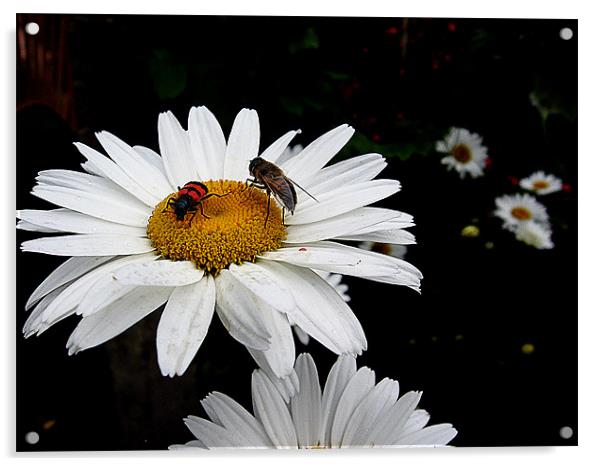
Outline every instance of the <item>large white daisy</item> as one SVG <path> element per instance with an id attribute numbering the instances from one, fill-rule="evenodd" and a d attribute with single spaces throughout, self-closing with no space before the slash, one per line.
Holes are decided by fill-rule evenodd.
<path id="1" fill-rule="evenodd" d="M 562 181 L 558 178 L 552 175 L 546 174 L 542 171 L 537 171 L 528 177 L 521 179 L 519 183 L 523 189 L 532 191 L 540 195 L 544 195 L 563 190 L 562 189 Z"/>
<path id="2" fill-rule="evenodd" d="M 548 216 L 546 208 L 532 196 L 527 194 L 516 194 L 514 195 L 504 195 L 495 199 L 496 209 L 494 214 L 504 221 L 504 228 L 515 232 L 520 225 L 529 222 L 535 222 L 548 225 Z"/>
<path id="3" fill-rule="evenodd" d="M 291 323 L 298 326 L 336 354 L 359 354 L 368 346 L 362 327 L 344 300 L 314 269 L 419 289 L 421 273 L 406 261 L 341 244 L 336 240 L 363 241 L 378 236 L 396 244 L 414 243 L 414 237 L 403 229 L 413 225 L 412 216 L 392 209 L 366 207 L 399 191 L 399 181 L 375 178 L 387 164 L 380 154 L 367 154 L 326 166 L 355 132 L 346 124 L 325 133 L 292 158 L 280 165 L 279 158 L 298 131 L 288 132 L 264 150 L 260 156 L 279 165 L 289 177 L 318 199 L 318 203 L 300 190 L 294 216 L 287 212 L 283 226 L 280 208 L 273 199 L 266 224 L 267 197 L 263 190 L 246 187 L 249 161 L 259 154 L 259 117 L 254 110 L 243 109 L 236 118 L 227 141 L 214 115 L 206 107 L 192 108 L 185 131 L 171 112 L 160 114 L 158 125 L 160 155 L 148 148 L 129 145 L 107 131 L 96 134 L 108 157 L 81 143 L 75 144 L 86 159 L 82 166 L 87 173 L 65 170 L 40 171 L 33 194 L 60 207 L 53 210 L 19 210 L 20 229 L 58 234 L 24 242 L 22 250 L 71 257 L 57 269 L 32 293 L 26 308 L 36 305 L 24 327 L 25 336 L 39 334 L 71 314 L 83 316 L 67 343 L 69 355 L 100 344 L 116 336 L 165 303 L 157 332 L 158 361 L 163 375 L 183 374 L 205 337 L 215 310 L 231 336 L 245 345 L 263 369 L 283 378 L 292 372 L 295 354 Z M 178 221 L 167 203 L 182 185 L 193 180 L 204 182 L 211 193 L 229 195 L 203 200 L 204 213 Z"/>
<path id="4" fill-rule="evenodd" d="M 436 151 L 447 154 L 440 162 L 447 166 L 449 170 L 455 169 L 462 179 L 468 173 L 474 178 L 483 175 L 487 157 L 487 148 L 483 146 L 481 136 L 475 133 L 471 133 L 465 129 L 452 127 L 444 140 L 436 142 Z"/>
<path id="5" fill-rule="evenodd" d="M 196 439 L 184 445 L 172 445 L 171 449 L 190 448 L 310 448 L 444 446 L 456 436 L 457 430 L 450 424 L 439 424 L 425 427 L 429 419 L 428 413 L 417 408 L 422 392 L 410 391 L 399 398 L 399 385 L 397 381 L 386 378 L 375 384 L 375 373 L 367 367 L 357 369 L 355 359 L 350 356 L 340 356 L 332 368 L 322 391 L 314 361 L 309 354 L 300 354 L 295 365 L 295 372 L 299 382 L 299 391 L 288 401 L 281 396 L 270 377 L 261 370 L 256 370 L 252 377 L 253 415 L 226 394 L 212 392 L 201 402 L 210 420 L 195 416 L 188 416 L 184 421 Z"/>

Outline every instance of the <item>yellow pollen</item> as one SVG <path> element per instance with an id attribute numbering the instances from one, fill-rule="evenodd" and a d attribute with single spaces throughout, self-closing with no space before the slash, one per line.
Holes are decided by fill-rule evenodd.
<path id="1" fill-rule="evenodd" d="M 538 180 L 533 183 L 533 188 L 536 190 L 540 190 L 545 189 L 549 187 L 549 183 L 547 181 L 543 180 Z"/>
<path id="2" fill-rule="evenodd" d="M 531 212 L 527 209 L 522 207 L 516 207 L 512 209 L 511 214 L 516 218 L 520 220 L 529 220 L 533 217 L 532 216 Z"/>
<path id="3" fill-rule="evenodd" d="M 471 149 L 467 145 L 463 144 L 456 144 L 451 150 L 452 155 L 458 162 L 466 164 L 472 159 Z"/>
<path id="4" fill-rule="evenodd" d="M 167 206 L 169 199 L 177 197 L 177 193 L 171 194 L 157 204 L 148 222 L 147 235 L 153 245 L 162 256 L 175 261 L 185 260 L 193 262 L 197 268 L 214 274 L 234 263 L 239 264 L 245 261 L 254 261 L 257 255 L 279 248 L 286 237 L 286 229 L 282 222 L 282 211 L 276 202 L 271 198 L 269 218 L 265 224 L 268 206 L 266 193 L 258 188 L 247 187 L 242 182 L 226 180 L 204 181 L 210 194 L 228 195 L 221 197 L 214 196 L 202 201 L 203 213 L 210 218 L 203 217 L 199 205 L 196 213 L 190 212 L 181 222 L 177 219 L 172 207 Z"/>

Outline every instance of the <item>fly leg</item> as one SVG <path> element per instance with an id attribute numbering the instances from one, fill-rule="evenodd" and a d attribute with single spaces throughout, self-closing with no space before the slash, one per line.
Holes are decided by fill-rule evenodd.
<path id="1" fill-rule="evenodd" d="M 267 194 L 268 194 L 267 207 L 267 213 L 264 224 L 264 230 L 266 227 L 270 212 L 270 203 L 271 205 L 270 199 L 271 193 L 268 189 Z"/>

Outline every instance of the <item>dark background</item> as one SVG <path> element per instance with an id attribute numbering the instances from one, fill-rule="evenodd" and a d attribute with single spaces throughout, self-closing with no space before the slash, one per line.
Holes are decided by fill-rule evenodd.
<path id="1" fill-rule="evenodd" d="M 358 361 L 375 369 L 377 376 L 398 379 L 402 390 L 424 390 L 421 406 L 432 414 L 431 423 L 450 422 L 459 430 L 454 446 L 569 445 L 577 444 L 577 21 L 571 20 L 347 18 L 55 15 L 17 15 L 17 209 L 52 207 L 29 194 L 37 171 L 53 168 L 78 169 L 83 159 L 71 143 L 79 140 L 96 147 L 93 131 L 109 130 L 127 142 L 158 148 L 156 124 L 158 113 L 170 109 L 185 123 L 190 106 L 205 105 L 215 113 L 226 134 L 240 107 L 256 108 L 260 114 L 263 148 L 290 128 L 304 130 L 296 142 L 305 144 L 344 121 L 358 130 L 339 158 L 375 151 L 387 156 L 390 164 L 381 176 L 401 180 L 403 191 L 380 204 L 414 214 L 419 245 L 410 246 L 407 258 L 424 272 L 422 292 L 346 277 L 352 307 L 365 329 L 370 348 Z M 64 345 L 77 320 L 71 317 L 39 337 L 25 340 L 19 332 L 27 316 L 23 306 L 30 293 L 64 259 L 17 251 L 17 450 L 74 450 L 159 449 L 192 439 L 181 418 L 203 412 L 198 401 L 212 390 L 224 391 L 250 409 L 250 376 L 255 364 L 242 346 L 229 337 L 217 318 L 187 374 L 174 380 L 160 376 L 154 342 L 159 310 L 114 340 L 69 358 Z M 492 214 L 495 196 L 519 192 L 511 177 L 524 177 L 539 169 L 558 175 L 568 185 L 563 192 L 541 197 L 551 216 L 555 249 L 539 251 L 516 241 Z M 481 134 L 492 161 L 483 178 L 461 180 L 455 172 L 447 172 L 433 146 L 453 124 Z M 336 357 L 314 341 L 308 346 L 324 379 Z M 29 20 L 40 24 L 40 34 L 28 37 L 22 29 Z M 462 237 L 461 230 L 472 223 L 481 229 L 478 238 Z M 40 434 L 39 444 L 27 445 L 24 435 L 33 430 Z M 570 426 L 576 434 L 566 441 L 558 435 L 562 426 Z M 563 41 L 558 32 L 569 26 L 575 35 Z M 19 231 L 18 243 L 40 235 Z M 535 347 L 529 355 L 520 350 L 527 342 Z"/>

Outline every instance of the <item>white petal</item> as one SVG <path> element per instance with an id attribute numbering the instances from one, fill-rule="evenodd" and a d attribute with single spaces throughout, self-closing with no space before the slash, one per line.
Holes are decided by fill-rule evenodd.
<path id="1" fill-rule="evenodd" d="M 310 338 L 308 334 L 302 329 L 298 326 L 293 324 L 293 328 L 296 335 L 300 342 L 304 345 L 308 345 L 310 340 Z"/>
<path id="2" fill-rule="evenodd" d="M 153 166 L 158 169 L 163 176 L 168 187 L 171 188 L 165 174 L 165 168 L 161 156 L 151 149 L 143 146 L 133 146 L 133 148 L 138 154 L 141 157 L 149 164 Z"/>
<path id="3" fill-rule="evenodd" d="M 342 446 L 372 446 L 369 442 L 370 437 L 375 423 L 379 420 L 381 416 L 386 415 L 395 402 L 399 393 L 399 383 L 390 379 L 383 379 L 369 392 L 359 404 L 351 416 L 346 426 L 342 441 Z"/>
<path id="4" fill-rule="evenodd" d="M 216 296 L 214 280 L 211 276 L 204 276 L 201 280 L 195 283 L 175 288 L 162 314 L 157 331 L 157 347 L 158 361 L 163 375 L 182 375 L 188 367 L 203 341 L 207 333 L 214 312 Z"/>
<path id="5" fill-rule="evenodd" d="M 223 178 L 231 180 L 245 181 L 249 176 L 248 166 L 251 159 L 255 158 L 258 154 L 260 133 L 258 116 L 256 110 L 242 109 L 236 117 L 227 144 Z"/>
<path id="6" fill-rule="evenodd" d="M 190 261 L 184 261 L 160 260 L 152 263 L 134 264 L 122 267 L 113 274 L 114 278 L 123 284 L 147 286 L 182 286 L 198 282 L 203 276 L 203 272 L 195 267 Z"/>
<path id="7" fill-rule="evenodd" d="M 301 354 L 297 359 L 295 366 L 295 371 L 299 378 L 300 387 L 299 392 L 291 401 L 290 406 L 292 418 L 297 434 L 299 446 L 311 447 L 317 445 L 320 438 L 320 429 L 322 421 L 321 410 L 321 390 L 317 370 L 314 362 L 309 354 Z"/>
<path id="8" fill-rule="evenodd" d="M 271 335 L 266 325 L 265 316 L 257 311 L 259 307 L 256 296 L 239 283 L 226 268 L 216 277 L 217 303 L 218 314 L 224 325 L 231 335 L 240 342 L 253 349 L 264 351 L 269 348 Z"/>
<path id="9" fill-rule="evenodd" d="M 136 285 L 123 285 L 112 277 L 113 276 L 109 273 L 99 278 L 89 290 L 76 308 L 76 314 L 86 317 L 95 313 L 121 298 L 136 288 Z"/>
<path id="10" fill-rule="evenodd" d="M 323 392 L 321 408 L 323 414 L 320 435 L 320 444 L 327 446 L 331 445 L 331 432 L 334 419 L 340 399 L 349 382 L 356 373 L 356 362 L 355 358 L 349 355 L 344 355 L 339 357 L 333 366 L 328 376 Z"/>
<path id="11" fill-rule="evenodd" d="M 354 159 L 360 159 L 355 161 L 356 165 L 349 169 L 340 173 L 336 173 L 335 169 L 340 168 L 336 165 L 348 163 L 348 160 L 336 164 L 331 167 L 327 167 L 316 174 L 316 176 L 308 181 L 309 185 L 303 187 L 319 201 L 323 195 L 342 186 L 355 186 L 361 183 L 369 181 L 376 177 L 387 165 L 385 159 L 379 154 L 368 154 Z M 316 202 L 308 196 L 300 197 L 298 207 L 301 210 L 311 206 L 307 205 Z"/>
<path id="12" fill-rule="evenodd" d="M 219 179 L 223 178 L 224 168 L 224 162 L 226 151 L 226 141 L 222 129 L 214 115 L 205 107 L 194 107 L 190 110 L 188 123 L 190 143 L 193 154 L 193 160 L 196 166 L 200 180 Z"/>
<path id="13" fill-rule="evenodd" d="M 252 390 L 253 404 L 255 416 L 260 419 L 265 429 L 267 434 L 274 445 L 279 448 L 297 448 L 297 439 L 294 426 L 288 409 L 284 401 L 276 389 L 265 374 L 257 370 L 252 374 Z"/>
<path id="14" fill-rule="evenodd" d="M 148 207 L 114 182 L 106 178 L 102 175 L 92 175 L 76 171 L 60 169 L 39 171 L 36 179 L 37 183 L 42 186 L 60 186 L 91 193 L 95 193 L 100 195 L 114 198 L 116 200 L 136 206 L 146 211 Z M 101 154 L 107 161 L 108 159 Z"/>
<path id="15" fill-rule="evenodd" d="M 200 448 L 204 449 L 208 449 L 207 448 L 200 440 L 192 440 L 194 441 L 190 441 L 185 444 L 176 444 L 170 445 L 168 446 L 168 450 L 178 451 L 179 450 L 195 450 Z"/>
<path id="16" fill-rule="evenodd" d="M 133 202 L 134 198 L 127 202 L 119 195 L 98 194 L 93 192 L 87 192 L 60 186 L 37 186 L 33 189 L 32 194 L 53 204 L 73 210 L 105 220 L 126 225 L 145 228 L 151 213 L 151 209 L 146 207 L 143 209 Z"/>
<path id="17" fill-rule="evenodd" d="M 63 232 L 87 234 L 103 233 L 128 235 L 133 236 L 146 236 L 146 229 L 141 227 L 135 227 L 107 221 L 67 209 L 43 210 L 28 210 L 23 210 L 17 211 L 17 217 L 33 224 L 45 227 L 57 232 Z"/>
<path id="18" fill-rule="evenodd" d="M 47 308 L 66 288 L 69 284 L 63 284 L 46 295 L 36 306 L 31 312 L 23 327 L 23 333 L 26 339 L 35 333 L 42 327 L 44 326 L 43 321 L 43 313 Z"/>
<path id="19" fill-rule="evenodd" d="M 89 174 L 98 176 L 102 177 L 104 176 L 100 170 L 99 170 L 91 161 L 87 160 L 79 165 Z"/>
<path id="20" fill-rule="evenodd" d="M 370 233 L 339 236 L 335 236 L 336 239 L 346 241 L 371 241 L 381 243 L 400 244 L 405 245 L 412 244 L 416 244 L 415 236 L 410 232 L 403 230 L 384 230 Z"/>
<path id="21" fill-rule="evenodd" d="M 110 276 L 111 272 L 126 264 L 133 262 L 146 261 L 153 261 L 156 257 L 153 253 L 136 256 L 128 256 L 113 260 L 97 267 L 93 269 L 70 284 L 48 307 L 44 313 L 43 320 L 46 324 L 46 328 L 71 314 L 75 312 L 75 308 L 84 300 L 84 298 L 96 284 L 100 280 L 104 277 Z"/>
<path id="22" fill-rule="evenodd" d="M 436 424 L 406 435 L 398 439 L 395 443 L 397 445 L 445 445 L 457 435 L 457 430 L 450 424 Z"/>
<path id="23" fill-rule="evenodd" d="M 329 284 L 309 269 L 297 267 L 289 264 L 263 261 L 256 263 L 270 273 L 272 282 L 279 282 L 292 293 L 296 304 L 293 309 L 285 310 L 279 307 L 277 302 L 273 303 L 275 308 L 288 314 L 291 320 L 310 335 L 332 351 L 338 354 L 347 353 L 359 354 L 367 345 L 364 333 L 359 323 L 349 307 Z"/>
<path id="24" fill-rule="evenodd" d="M 318 241 L 331 238 L 347 235 L 361 229 L 374 226 L 401 216 L 402 213 L 394 210 L 369 207 L 364 207 L 333 217 L 328 218 L 314 223 L 296 225 L 292 225 L 287 228 L 286 243 L 297 243 Z"/>
<path id="25" fill-rule="evenodd" d="M 259 156 L 269 162 L 275 163 L 278 158 L 284 151 L 290 142 L 296 135 L 301 133 L 300 129 L 295 131 L 290 131 L 285 134 L 274 142 Z"/>
<path id="26" fill-rule="evenodd" d="M 286 247 L 264 253 L 261 257 L 267 260 L 272 260 L 330 272 L 364 277 L 377 276 L 395 273 L 397 269 L 396 265 L 384 257 L 372 256 L 364 254 L 364 250 L 331 242 L 316 242 L 306 244 L 302 243 L 291 247 Z"/>
<path id="27" fill-rule="evenodd" d="M 158 202 L 159 198 L 150 194 L 134 179 L 125 172 L 119 165 L 95 150 L 81 143 L 74 143 L 80 152 L 93 164 L 95 171 L 99 172 L 106 178 L 112 181 L 116 184 L 148 206 L 152 207 Z"/>
<path id="28" fill-rule="evenodd" d="M 252 349 L 247 346 L 247 349 L 262 371 L 265 373 L 284 400 L 288 403 L 291 397 L 295 395 L 299 390 L 299 381 L 296 373 L 293 369 L 288 376 L 283 377 L 279 377 L 274 374 L 266 357 L 266 352 Z"/>
<path id="29" fill-rule="evenodd" d="M 164 174 L 163 167 L 158 168 L 154 160 L 150 163 L 148 155 L 142 156 L 140 152 L 112 134 L 106 131 L 95 134 L 107 153 L 120 167 L 130 178 L 137 182 L 141 189 L 147 192 L 152 197 L 159 200 L 167 196 L 172 190 L 167 179 Z"/>
<path id="30" fill-rule="evenodd" d="M 139 254 L 155 250 L 147 238 L 135 237 L 126 235 L 104 234 L 91 234 L 89 235 L 72 235 L 48 237 L 40 238 L 23 242 L 21 247 L 23 251 L 49 254 L 63 256 L 106 256 Z"/>
<path id="31" fill-rule="evenodd" d="M 23 220 L 19 220 L 16 225 L 16 228 L 21 230 L 33 232 L 48 233 L 54 233 L 61 232 L 58 230 L 40 226 Z"/>
<path id="32" fill-rule="evenodd" d="M 184 419 L 185 424 L 196 438 L 207 448 L 231 448 L 242 447 L 246 446 L 240 442 L 240 438 L 235 433 L 235 431 L 231 431 L 200 417 L 193 416 L 189 416 Z"/>
<path id="33" fill-rule="evenodd" d="M 423 428 L 428 422 L 430 418 L 428 412 L 422 409 L 418 409 L 411 413 L 409 418 L 403 427 L 402 436 L 410 433 L 415 432 Z M 396 437 L 399 438 L 400 436 Z"/>
<path id="34" fill-rule="evenodd" d="M 256 312 L 261 313 L 266 327 L 271 335 L 270 348 L 263 352 L 269 367 L 276 377 L 281 378 L 288 377 L 292 373 L 295 360 L 295 345 L 291 327 L 285 315 L 267 305 L 263 305 L 258 307 Z"/>
<path id="35" fill-rule="evenodd" d="M 312 243 L 295 245 L 295 248 L 288 247 L 265 253 L 261 257 L 268 260 L 278 261 L 321 270 L 333 273 L 339 273 L 394 284 L 403 285 L 419 290 L 420 282 L 422 275 L 418 269 L 406 261 L 390 256 L 332 242 L 323 241 Z"/>
<path id="36" fill-rule="evenodd" d="M 27 302 L 25 308 L 30 309 L 34 303 L 55 289 L 80 277 L 89 271 L 113 258 L 110 256 L 102 256 L 100 257 L 73 257 L 65 261 L 59 266 L 34 290 Z"/>
<path id="37" fill-rule="evenodd" d="M 339 186 L 343 184 L 372 180 L 386 167 L 387 163 L 383 156 L 379 154 L 371 153 L 344 160 L 322 169 L 311 178 L 308 182 L 308 188 L 319 193 L 332 189 L 331 186 Z"/>
<path id="38" fill-rule="evenodd" d="M 385 446 L 394 445 L 396 440 L 403 435 L 405 427 L 407 423 L 419 402 L 421 396 L 420 392 L 411 391 L 405 394 L 395 402 L 394 406 L 377 421 L 372 430 L 370 439 L 374 445 L 381 446 Z"/>
<path id="39" fill-rule="evenodd" d="M 358 236 L 381 231 L 395 230 L 407 228 L 414 226 L 413 217 L 407 213 L 399 212 L 400 216 L 382 222 L 367 226 L 363 226 L 349 233 L 347 236 Z"/>
<path id="40" fill-rule="evenodd" d="M 331 433 L 331 443 L 332 447 L 340 447 L 346 427 L 351 416 L 361 401 L 372 389 L 375 384 L 375 375 L 373 371 L 366 367 L 361 367 L 351 379 L 344 390 L 337 406 L 333 421 Z"/>
<path id="41" fill-rule="evenodd" d="M 102 310 L 90 316 L 83 318 L 69 338 L 67 345 L 70 355 L 101 344 L 118 335 L 149 314 L 167 301 L 172 289 L 167 287 L 140 287 L 131 292 Z"/>
<path id="42" fill-rule="evenodd" d="M 159 114 L 158 126 L 160 150 L 165 169 L 166 174 L 173 190 L 196 178 L 196 174 L 191 170 L 191 165 L 193 161 L 188 135 L 182 128 L 174 115 L 170 111 Z"/>
<path id="43" fill-rule="evenodd" d="M 365 206 L 392 195 L 399 191 L 400 185 L 398 181 L 394 180 L 379 179 L 351 185 L 342 186 L 338 188 L 323 194 L 318 199 L 319 203 L 306 203 L 298 208 L 293 215 L 287 216 L 287 225 L 296 225 L 315 222 L 340 215 L 358 208 Z"/>
<path id="44" fill-rule="evenodd" d="M 354 133 L 354 129 L 344 124 L 321 136 L 303 149 L 303 151 L 287 162 L 283 168 L 288 177 L 289 177 L 301 185 L 307 184 L 315 175 L 318 171 L 328 163 L 350 139 Z"/>
<path id="45" fill-rule="evenodd" d="M 233 399 L 219 392 L 212 392 L 201 402 L 205 410 L 214 422 L 220 425 L 230 432 L 235 433 L 239 436 L 242 444 L 247 447 L 270 447 L 272 444 L 260 422 L 245 409 Z"/>
<path id="46" fill-rule="evenodd" d="M 287 312 L 291 311 L 295 308 L 296 303 L 290 289 L 283 283 L 268 269 L 261 262 L 256 263 L 245 263 L 242 265 L 231 264 L 229 271 L 236 280 L 270 305 L 282 312 Z"/>

